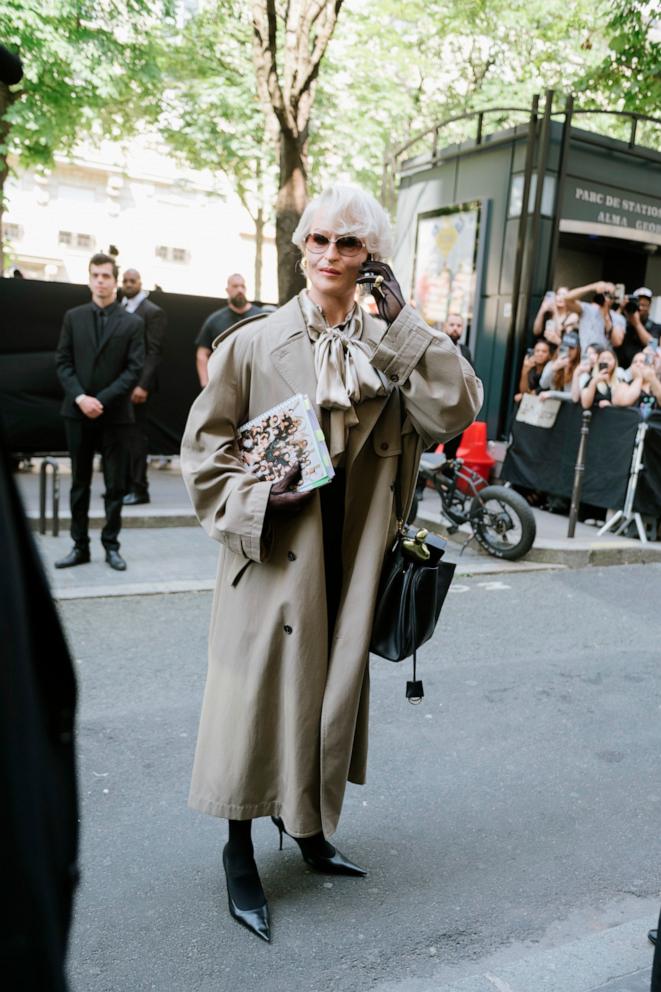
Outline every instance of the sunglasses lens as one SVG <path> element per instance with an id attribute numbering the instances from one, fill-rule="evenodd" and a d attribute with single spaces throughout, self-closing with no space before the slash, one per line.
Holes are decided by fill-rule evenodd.
<path id="1" fill-rule="evenodd" d="M 344 236 L 337 239 L 336 245 L 340 254 L 348 256 L 356 255 L 362 248 L 363 244 L 361 240 L 354 236 Z"/>
<path id="2" fill-rule="evenodd" d="M 307 236 L 306 243 L 309 249 L 314 252 L 321 252 L 328 246 L 329 240 L 326 236 L 318 233 L 312 233 Z"/>

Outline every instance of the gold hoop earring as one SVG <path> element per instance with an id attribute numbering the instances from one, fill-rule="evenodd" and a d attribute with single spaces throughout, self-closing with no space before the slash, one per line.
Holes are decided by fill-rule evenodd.
<path id="1" fill-rule="evenodd" d="M 306 257 L 302 257 L 299 264 L 301 270 L 303 274 L 307 274 L 308 262 L 307 258 Z"/>

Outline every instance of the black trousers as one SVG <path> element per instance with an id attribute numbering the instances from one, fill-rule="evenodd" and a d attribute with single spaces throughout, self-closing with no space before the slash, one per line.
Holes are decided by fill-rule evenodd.
<path id="1" fill-rule="evenodd" d="M 94 454 L 98 451 L 102 454 L 105 489 L 104 497 L 106 522 L 101 534 L 101 540 L 106 550 L 119 550 L 118 536 L 121 528 L 121 512 L 127 477 L 129 424 L 104 424 L 102 416 L 94 420 L 87 418 L 83 420 L 65 418 L 66 433 L 71 460 L 72 481 L 70 495 L 71 521 L 71 536 L 77 548 L 87 549 L 89 545 L 88 518 Z"/>
<path id="2" fill-rule="evenodd" d="M 149 442 L 147 428 L 147 403 L 133 405 L 135 420 L 134 424 L 129 425 L 129 477 L 127 483 L 127 492 L 131 492 L 141 497 L 148 496 L 147 462 Z"/>
<path id="3" fill-rule="evenodd" d="M 335 625 L 340 605 L 343 578 L 342 541 L 345 510 L 345 492 L 346 478 L 343 469 L 338 469 L 332 482 L 320 489 L 321 513 L 322 518 L 324 561 L 326 588 L 326 599 L 328 623 L 328 637 L 329 653 L 332 643 Z"/>

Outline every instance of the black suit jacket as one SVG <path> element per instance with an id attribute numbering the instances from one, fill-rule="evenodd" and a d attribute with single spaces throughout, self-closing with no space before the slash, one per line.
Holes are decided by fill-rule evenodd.
<path id="1" fill-rule="evenodd" d="M 167 325 L 167 317 L 163 309 L 153 303 L 148 299 L 144 299 L 134 312 L 143 320 L 145 331 L 145 361 L 138 385 L 147 391 L 153 391 L 157 384 L 156 377 L 156 370 L 161 361 Z"/>
<path id="2" fill-rule="evenodd" d="M 103 337 L 97 348 L 93 305 L 89 303 L 65 312 L 56 355 L 56 370 L 66 395 L 60 411 L 66 417 L 83 420 L 84 416 L 74 399 L 82 393 L 96 397 L 104 406 L 103 420 L 108 423 L 130 423 L 134 421 L 133 406 L 130 400 L 131 391 L 138 382 L 145 361 L 144 326 L 140 317 L 128 313 L 118 304 L 109 317 Z"/>
<path id="3" fill-rule="evenodd" d="M 459 348 L 462 355 L 474 369 L 474 364 L 472 356 L 470 349 L 466 344 L 460 343 Z"/>

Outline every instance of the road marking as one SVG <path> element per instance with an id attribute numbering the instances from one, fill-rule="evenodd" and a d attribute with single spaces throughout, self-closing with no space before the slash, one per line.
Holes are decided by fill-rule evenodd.
<path id="1" fill-rule="evenodd" d="M 514 990 L 510 984 L 503 981 L 496 976 L 492 975 L 489 973 L 485 973 L 485 976 L 490 983 L 494 985 L 498 992 L 514 992 Z"/>
<path id="2" fill-rule="evenodd" d="M 493 581 L 485 581 L 476 583 L 475 586 L 485 589 L 487 591 L 493 591 L 508 590 L 512 587 L 502 581 Z M 450 592 L 459 593 L 465 593 L 471 591 L 472 586 L 456 583 L 450 586 Z"/>

